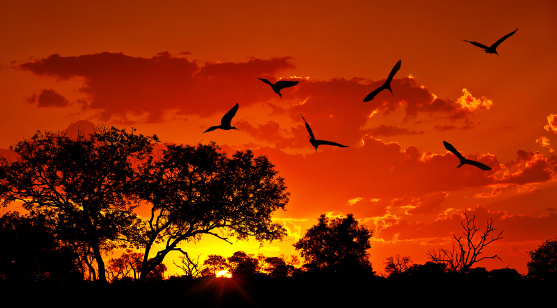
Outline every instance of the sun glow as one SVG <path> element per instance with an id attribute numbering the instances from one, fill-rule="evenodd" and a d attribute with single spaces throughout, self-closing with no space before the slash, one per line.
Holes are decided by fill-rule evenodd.
<path id="1" fill-rule="evenodd" d="M 232 274 L 227 270 L 222 270 L 218 272 L 217 271 L 216 276 L 218 278 L 232 278 Z"/>

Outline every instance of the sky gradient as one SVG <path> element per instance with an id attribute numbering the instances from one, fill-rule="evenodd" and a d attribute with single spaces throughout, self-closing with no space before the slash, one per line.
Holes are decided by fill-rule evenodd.
<path id="1" fill-rule="evenodd" d="M 396 254 L 410 256 L 414 263 L 426 263 L 428 249 L 450 248 L 453 233 L 459 233 L 464 209 L 474 213 L 480 223 L 493 216 L 495 227 L 503 231 L 503 239 L 489 246 L 487 253 L 497 253 L 503 261 L 490 260 L 477 264 L 492 269 L 510 266 L 525 275 L 528 253 L 547 239 L 557 237 L 557 112 L 554 75 L 557 68 L 557 1 L 342 1 L 233 1 L 3 1 L 0 5 L 0 115 L 0 152 L 9 156 L 9 146 L 40 131 L 55 131 L 102 124 L 125 128 L 135 127 L 142 134 L 157 134 L 162 142 L 191 144 L 215 142 L 229 154 L 246 148 L 271 159 L 291 194 L 286 210 L 274 214 L 289 230 L 288 238 L 260 247 L 256 241 L 229 243 L 205 237 L 195 245 L 184 245 L 194 255 L 220 254 L 226 257 L 239 250 L 271 256 L 295 254 L 292 244 L 324 213 L 334 216 L 350 214 L 374 231 L 370 254 L 375 272 L 383 272 L 385 259 Z M 486 172 L 470 166 L 457 167 L 459 160 L 444 148 L 443 141 L 449 141 L 465 156 L 491 166 L 492 170 Z M 237 102 L 240 107 L 232 122 L 239 130 L 202 132 L 214 124 Z M 392 83 L 393 94 L 384 91 L 365 104 L 362 98 L 384 82 L 396 61 L 403 62 Z M 333 141 L 350 146 L 346 148 L 320 146 L 317 153 L 310 143 L 301 115 L 310 123 L 316 138 Z M 283 100 L 258 78 L 300 80 L 297 86 L 282 90 Z M 518 31 L 498 47 L 499 56 L 487 53 L 463 40 L 477 41 L 489 45 L 518 27 Z M 170 259 L 166 261 L 170 273 L 177 272 Z"/>

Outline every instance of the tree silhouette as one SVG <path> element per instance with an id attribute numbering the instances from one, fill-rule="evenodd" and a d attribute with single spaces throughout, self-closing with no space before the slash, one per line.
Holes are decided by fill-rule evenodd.
<path id="1" fill-rule="evenodd" d="M 389 276 L 394 275 L 400 275 L 410 268 L 412 264 L 410 257 L 406 256 L 407 257 L 402 257 L 398 254 L 394 255 L 396 256 L 391 256 L 387 257 L 385 264 L 385 271 Z"/>
<path id="2" fill-rule="evenodd" d="M 270 277 L 275 278 L 282 278 L 291 276 L 299 270 L 293 265 L 297 260 L 293 260 L 287 263 L 284 256 L 279 257 L 268 257 L 264 259 L 263 269 Z"/>
<path id="3" fill-rule="evenodd" d="M 410 278 L 418 280 L 430 280 L 439 279 L 447 274 L 447 265 L 444 263 L 437 263 L 429 261 L 424 264 L 414 264 L 409 267 L 403 274 L 404 277 Z"/>
<path id="4" fill-rule="evenodd" d="M 9 162 L 2 158 L 0 165 L 0 191 L 3 205 L 18 201 L 23 203 L 24 208 L 43 213 L 56 228 L 59 235 L 66 241 L 82 247 L 82 252 L 87 253 L 92 252 L 98 268 L 98 279 L 103 282 L 107 282 L 102 252 L 122 245 L 137 233 L 137 217 L 131 211 L 135 205 L 130 198 L 134 175 L 134 165 L 150 152 L 156 136 L 148 137 L 113 128 L 101 128 L 89 135 L 79 135 L 74 139 L 59 133 L 48 132 L 44 133 L 39 132 L 29 139 L 18 142 L 12 149 L 20 156 L 17 161 Z"/>
<path id="5" fill-rule="evenodd" d="M 141 187 L 137 195 L 151 207 L 151 216 L 145 224 L 144 237 L 141 243 L 145 248 L 146 259 L 156 243 L 164 243 L 163 248 L 156 252 L 151 260 L 145 260 L 140 279 L 143 280 L 154 267 L 161 263 L 169 252 L 178 251 L 187 254 L 177 245 L 184 241 L 199 241 L 202 235 L 210 235 L 229 242 L 228 237 L 234 236 L 238 239 L 244 239 L 252 235 L 258 241 L 281 239 L 286 233 L 284 227 L 271 221 L 271 216 L 274 211 L 285 206 L 289 200 L 283 178 L 277 176 L 277 172 L 265 156 L 254 157 L 251 151 L 238 151 L 230 159 L 213 143 L 207 145 L 190 146 L 176 145 L 167 145 L 157 157 L 152 156 L 148 163 L 141 167 Z"/>
<path id="6" fill-rule="evenodd" d="M 428 252 L 429 257 L 433 262 L 446 264 L 448 271 L 452 272 L 467 273 L 470 268 L 476 263 L 486 259 L 497 259 L 501 260 L 497 254 L 486 256 L 482 256 L 483 249 L 488 245 L 498 240 L 502 239 L 502 231 L 494 235 L 491 234 L 498 229 L 493 227 L 493 218 L 488 219 L 483 233 L 477 233 L 481 231 L 480 226 L 476 226 L 475 215 L 470 216 L 465 210 L 464 214 L 466 222 L 460 222 L 463 230 L 462 236 L 453 235 L 457 245 L 453 243 L 452 250 L 442 248 L 437 251 L 433 250 Z"/>
<path id="7" fill-rule="evenodd" d="M 65 282 L 69 280 L 78 280 L 84 278 L 78 267 L 78 257 L 71 247 L 64 244 L 57 240 L 55 235 L 44 222 L 44 218 L 39 216 L 21 215 L 17 212 L 9 212 L 0 217 L 0 280 L 21 281 L 38 281 L 47 280 L 59 282 Z"/>
<path id="8" fill-rule="evenodd" d="M 225 258 L 219 255 L 212 254 L 207 257 L 203 264 L 203 268 L 201 271 L 201 276 L 213 276 L 217 274 L 217 273 L 221 271 L 230 269 L 230 266 Z"/>
<path id="9" fill-rule="evenodd" d="M 173 261 L 173 264 L 179 268 L 184 272 L 184 276 L 190 278 L 197 278 L 202 275 L 202 270 L 200 266 L 200 255 L 198 255 L 195 259 L 191 258 L 187 255 L 183 255 L 179 257 L 180 259 L 180 265 Z"/>
<path id="10" fill-rule="evenodd" d="M 557 280 L 557 239 L 549 240 L 549 239 L 544 242 L 536 249 L 529 252 L 531 260 L 527 263 L 528 273 L 528 277 L 546 280 L 550 280 L 554 281 Z"/>
<path id="11" fill-rule="evenodd" d="M 247 254 L 242 251 L 236 251 L 232 256 L 227 259 L 230 266 L 231 273 L 235 276 L 252 276 L 259 272 L 260 269 L 259 264 L 259 260 L 251 254 Z"/>
<path id="12" fill-rule="evenodd" d="M 114 258 L 109 260 L 108 272 L 111 274 L 113 280 L 116 279 L 131 278 L 135 279 L 139 278 L 140 271 L 143 258 L 143 254 L 138 252 L 134 252 L 130 249 L 126 249 L 119 258 Z"/>
<path id="13" fill-rule="evenodd" d="M 361 271 L 367 271 L 372 272 L 372 268 L 367 251 L 371 246 L 369 241 L 372 236 L 372 231 L 368 230 L 365 226 L 359 225 L 357 220 L 350 214 L 343 218 L 336 218 L 330 221 L 323 213 L 318 219 L 318 223 L 309 229 L 306 233 L 299 241 L 294 244 L 295 249 L 300 251 L 301 255 L 306 261 L 305 267 L 312 271 L 348 272 Z"/>

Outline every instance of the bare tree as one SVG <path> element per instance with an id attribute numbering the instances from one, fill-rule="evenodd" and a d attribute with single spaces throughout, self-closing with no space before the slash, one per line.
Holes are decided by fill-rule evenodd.
<path id="1" fill-rule="evenodd" d="M 488 218 L 485 230 L 481 233 L 481 226 L 476 226 L 476 219 L 475 215 L 470 215 L 464 210 L 465 222 L 461 222 L 463 231 L 461 236 L 453 235 L 456 241 L 453 245 L 451 250 L 441 248 L 437 251 L 433 250 L 428 252 L 429 257 L 433 262 L 446 264 L 448 271 L 455 272 L 465 273 L 476 263 L 486 259 L 501 259 L 497 254 L 486 256 L 482 256 L 483 249 L 488 245 L 498 240 L 502 239 L 502 231 L 494 234 L 498 229 L 493 227 L 493 218 Z"/>
<path id="2" fill-rule="evenodd" d="M 407 257 L 402 257 L 398 254 L 394 255 L 396 256 L 391 256 L 387 258 L 386 257 L 385 267 L 385 271 L 386 271 L 388 275 L 398 274 L 399 275 L 406 271 L 408 269 L 409 269 L 412 264 L 410 257 L 406 256 Z"/>
<path id="3" fill-rule="evenodd" d="M 186 253 L 179 257 L 181 261 L 180 264 L 173 262 L 175 266 L 176 266 L 181 269 L 186 277 L 195 278 L 201 277 L 200 260 L 199 262 L 200 256 L 199 254 L 196 258 L 190 258 L 188 254 Z"/>

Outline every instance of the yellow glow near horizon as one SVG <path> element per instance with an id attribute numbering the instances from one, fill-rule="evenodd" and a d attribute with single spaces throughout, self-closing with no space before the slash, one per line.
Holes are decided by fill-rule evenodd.
<path id="1" fill-rule="evenodd" d="M 216 276 L 218 278 L 232 278 L 232 274 L 227 270 L 222 270 L 218 272 L 217 271 Z"/>

